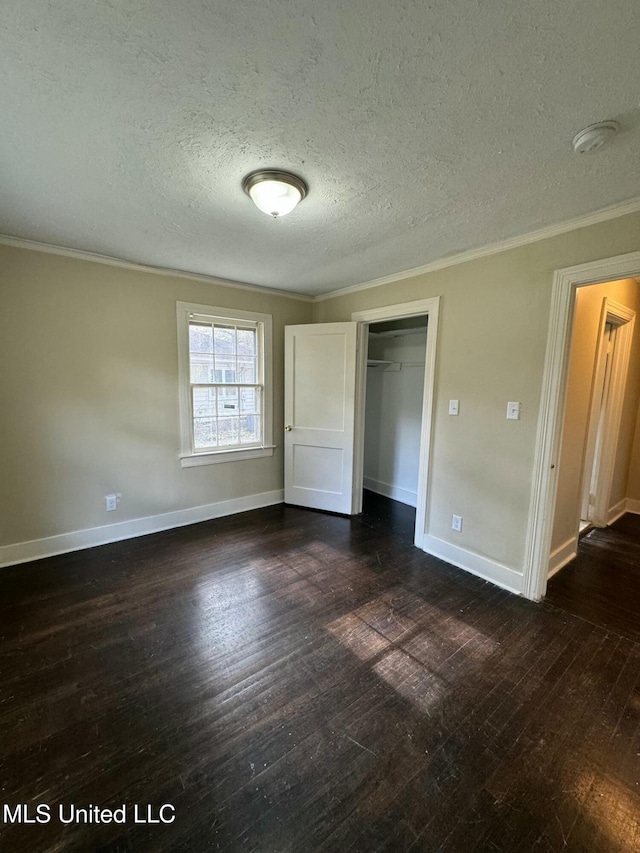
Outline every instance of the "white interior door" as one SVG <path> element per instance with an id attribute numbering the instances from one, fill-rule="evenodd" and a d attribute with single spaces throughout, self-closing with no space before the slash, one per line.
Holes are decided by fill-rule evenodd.
<path id="1" fill-rule="evenodd" d="M 332 323 L 289 326 L 285 328 L 285 503 L 346 514 L 352 514 L 353 493 L 354 431 L 357 352 L 357 322 Z"/>

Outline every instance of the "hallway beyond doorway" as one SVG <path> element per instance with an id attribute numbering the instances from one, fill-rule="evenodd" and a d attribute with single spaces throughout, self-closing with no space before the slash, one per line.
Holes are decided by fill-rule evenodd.
<path id="1" fill-rule="evenodd" d="M 640 516 L 627 513 L 610 527 L 593 529 L 580 538 L 577 558 L 553 577 L 549 582 L 545 601 L 565 611 L 636 642 L 640 642 Z"/>

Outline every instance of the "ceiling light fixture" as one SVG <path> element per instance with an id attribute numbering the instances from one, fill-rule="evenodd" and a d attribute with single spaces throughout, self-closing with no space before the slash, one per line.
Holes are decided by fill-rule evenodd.
<path id="1" fill-rule="evenodd" d="M 274 218 L 290 213 L 307 194 L 308 188 L 304 180 L 294 174 L 280 170 L 258 170 L 246 175 L 242 182 L 242 188 L 260 210 Z"/>
<path id="2" fill-rule="evenodd" d="M 610 142 L 619 130 L 619 126 L 617 122 L 610 120 L 589 125 L 577 133 L 572 140 L 574 151 L 581 154 L 595 152 Z"/>

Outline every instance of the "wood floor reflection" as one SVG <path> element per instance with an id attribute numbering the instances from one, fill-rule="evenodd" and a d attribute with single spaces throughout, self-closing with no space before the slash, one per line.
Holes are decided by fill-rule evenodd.
<path id="1" fill-rule="evenodd" d="M 263 853 L 406 851 L 637 851 L 640 847 L 640 645 L 632 638 L 545 603 L 536 606 L 426 555 L 411 546 L 412 511 L 371 497 L 362 517 L 350 519 L 279 506 L 0 571 L 0 726 L 2 803 L 51 804 L 50 824 L 0 825 L 0 849 L 10 851 L 253 851 Z M 53 812 L 60 803 L 106 807 L 173 804 L 177 819 L 168 825 L 133 824 L 115 825 L 61 825 Z"/>

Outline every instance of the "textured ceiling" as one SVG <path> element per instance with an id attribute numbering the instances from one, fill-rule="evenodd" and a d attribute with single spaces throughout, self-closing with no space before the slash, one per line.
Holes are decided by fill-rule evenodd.
<path id="1" fill-rule="evenodd" d="M 319 293 L 415 267 L 452 254 L 546 226 L 640 195 L 638 152 L 640 145 L 640 3 L 635 0 L 314 0 L 101 0 L 11 0 L 4 4 L 0 29 L 0 232 L 140 262 L 305 293 Z M 289 168 L 308 180 L 310 194 L 292 215 L 274 222 L 258 211 L 240 189 L 242 175 L 261 166 Z M 611 146 L 595 155 L 573 155 L 569 140 L 582 126 L 608 117 L 619 120 L 624 130 Z"/>

